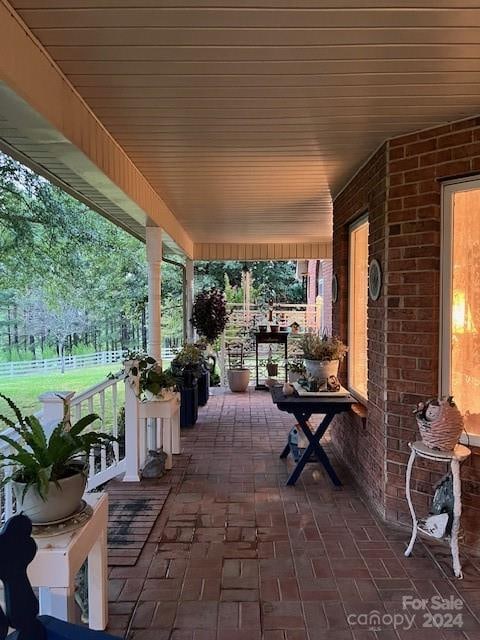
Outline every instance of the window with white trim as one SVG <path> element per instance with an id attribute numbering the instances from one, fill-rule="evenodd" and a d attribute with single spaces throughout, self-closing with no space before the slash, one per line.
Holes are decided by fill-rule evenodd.
<path id="1" fill-rule="evenodd" d="M 350 390 L 361 399 L 367 399 L 367 378 L 368 374 L 367 361 L 367 318 L 368 296 L 368 233 L 369 225 L 367 216 L 364 216 L 350 226 L 349 235 L 349 322 L 348 382 Z"/>
<path id="2" fill-rule="evenodd" d="M 441 299 L 441 319 L 440 390 L 442 395 L 453 395 L 455 401 L 464 416 L 466 432 L 480 439 L 480 179 L 449 184 L 444 186 L 442 208 L 442 245 L 441 264 L 442 276 Z"/>

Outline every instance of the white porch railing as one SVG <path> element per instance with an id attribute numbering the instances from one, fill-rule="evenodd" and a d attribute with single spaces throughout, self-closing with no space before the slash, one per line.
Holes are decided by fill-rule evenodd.
<path id="1" fill-rule="evenodd" d="M 95 428 L 114 436 L 118 441 L 113 443 L 110 449 L 103 447 L 98 450 L 92 450 L 89 461 L 88 490 L 94 489 L 125 471 L 125 425 L 124 400 L 125 396 L 124 387 L 125 374 L 119 372 L 114 378 L 110 378 L 88 389 L 70 400 L 71 420 L 75 422 L 86 414 L 97 413 L 102 420 Z"/>

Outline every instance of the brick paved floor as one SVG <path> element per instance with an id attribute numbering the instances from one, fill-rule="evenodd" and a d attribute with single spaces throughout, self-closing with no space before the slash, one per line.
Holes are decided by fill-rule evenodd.
<path id="1" fill-rule="evenodd" d="M 480 640 L 480 584 L 480 561 L 464 558 L 465 580 L 452 580 L 448 547 L 418 544 L 413 559 L 402 556 L 409 533 L 381 525 L 357 493 L 347 473 L 336 463 L 345 487 L 335 491 L 319 466 L 310 464 L 295 488 L 284 486 L 289 469 L 278 457 L 293 419 L 275 409 L 267 393 L 253 391 L 247 394 L 225 394 L 212 397 L 194 429 L 182 432 L 183 455 L 176 459 L 174 470 L 159 483 L 172 485 L 171 495 L 135 567 L 115 567 L 110 572 L 110 632 L 137 640 L 374 640 L 457 639 Z M 432 596 L 461 598 L 459 611 L 449 612 L 433 610 Z M 401 610 L 403 596 L 428 599 L 427 611 Z M 429 611 L 438 615 L 433 621 L 444 626 L 441 630 L 423 626 Z M 395 632 L 392 615 L 400 615 Z"/>

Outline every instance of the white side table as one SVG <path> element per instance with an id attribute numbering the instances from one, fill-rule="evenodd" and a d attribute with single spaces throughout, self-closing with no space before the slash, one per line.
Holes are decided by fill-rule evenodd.
<path id="1" fill-rule="evenodd" d="M 156 432 L 154 440 L 157 446 L 162 443 L 163 450 L 167 455 L 165 469 L 172 469 L 172 454 L 179 454 L 181 450 L 180 447 L 180 394 L 176 393 L 171 399 L 164 401 L 138 401 L 138 416 L 140 421 L 151 419 L 156 419 Z M 146 448 L 157 448 L 148 442 Z M 141 424 L 139 428 L 139 433 L 145 433 Z"/>
<path id="2" fill-rule="evenodd" d="M 406 476 L 406 495 L 413 523 L 412 534 L 410 542 L 405 552 L 405 556 L 410 556 L 413 548 L 419 528 L 422 533 L 429 534 L 419 526 L 417 517 L 411 499 L 411 476 L 413 466 L 416 456 L 438 462 L 444 462 L 450 464 L 453 479 L 453 485 L 454 505 L 452 529 L 450 539 L 450 543 L 454 573 L 457 578 L 463 578 L 459 557 L 458 538 L 462 506 L 461 501 L 460 463 L 467 459 L 471 454 L 471 449 L 459 444 L 450 452 L 437 451 L 428 447 L 420 441 L 409 444 L 411 451 L 407 467 Z"/>
<path id="3" fill-rule="evenodd" d="M 93 509 L 92 517 L 80 528 L 72 532 L 55 536 L 34 538 L 38 548 L 37 554 L 28 568 L 28 576 L 32 585 L 39 588 L 40 613 L 58 618 L 69 622 L 73 621 L 74 607 L 74 593 L 75 577 L 88 556 L 88 581 L 89 627 L 95 630 L 103 630 L 107 627 L 108 617 L 107 609 L 108 603 L 107 531 L 108 517 L 108 496 L 105 492 L 104 493 L 87 494 L 83 497 Z"/>

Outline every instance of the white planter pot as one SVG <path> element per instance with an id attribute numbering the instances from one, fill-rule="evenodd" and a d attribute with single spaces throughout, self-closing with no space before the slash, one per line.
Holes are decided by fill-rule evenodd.
<path id="1" fill-rule="evenodd" d="M 17 504 L 17 510 L 24 513 L 34 523 L 47 523 L 62 519 L 74 514 L 79 509 L 86 485 L 87 479 L 86 473 L 81 472 L 58 481 L 58 485 L 53 482 L 49 482 L 48 493 L 44 501 L 34 486 L 29 487 L 24 495 L 25 484 L 13 480 L 12 485 Z"/>
<path id="2" fill-rule="evenodd" d="M 246 369 L 230 369 L 227 371 L 229 387 L 232 392 L 245 392 L 248 387 L 250 379 L 250 370 L 245 368 Z"/>
<path id="3" fill-rule="evenodd" d="M 331 376 L 337 376 L 339 367 L 339 360 L 325 361 L 314 360 L 304 359 L 305 367 L 308 375 L 313 378 L 317 380 L 327 380 Z"/>
<path id="4" fill-rule="evenodd" d="M 151 392 L 147 390 L 144 391 L 145 399 L 148 401 L 169 401 L 174 397 L 175 393 L 172 389 L 162 389 L 161 394 L 156 395 Z"/>

